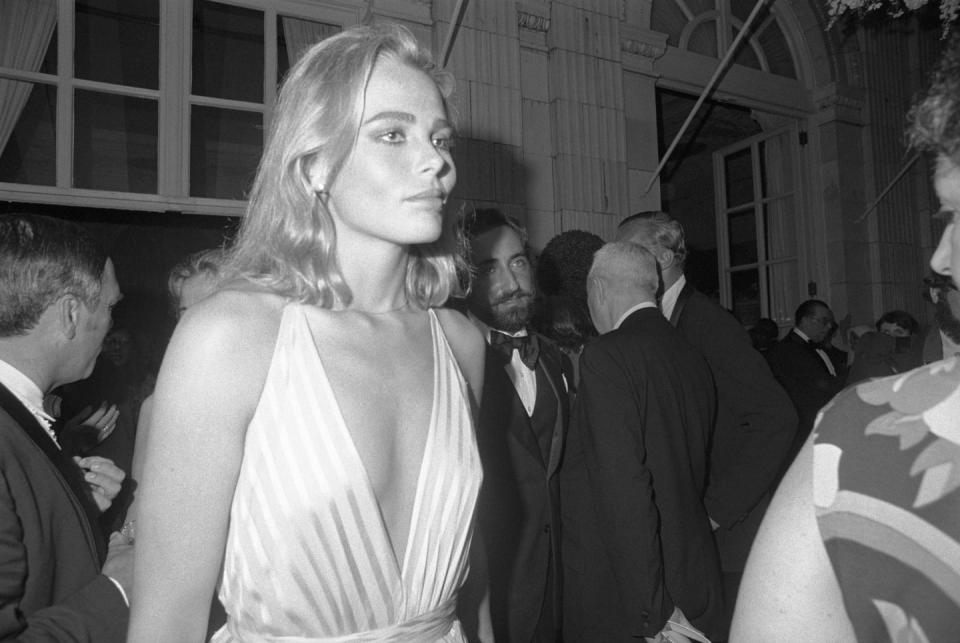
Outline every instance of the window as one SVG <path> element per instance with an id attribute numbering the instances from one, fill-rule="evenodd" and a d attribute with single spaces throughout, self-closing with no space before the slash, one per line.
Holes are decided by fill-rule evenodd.
<path id="1" fill-rule="evenodd" d="M 163 0 L 1 0 L 0 5 L 0 199 L 106 207 L 238 214 L 255 172 L 279 81 L 304 48 L 359 21 L 359 10 L 297 0 L 201 0 L 170 2 Z"/>
<path id="2" fill-rule="evenodd" d="M 769 317 L 782 326 L 790 325 L 794 308 L 801 299 L 797 218 L 800 209 L 797 189 L 798 132 L 794 125 L 757 136 L 719 151 L 714 156 L 716 194 L 718 254 L 721 271 L 721 304 L 735 312 L 744 325 L 751 326 L 761 317 Z"/>
<path id="3" fill-rule="evenodd" d="M 651 29 L 668 35 L 668 44 L 687 51 L 719 59 L 726 52 L 747 19 L 754 5 L 754 0 L 654 0 L 651 15 Z M 797 80 L 797 70 L 790 47 L 776 16 L 779 8 L 775 6 L 757 17 L 753 30 L 736 55 L 733 63 Z"/>

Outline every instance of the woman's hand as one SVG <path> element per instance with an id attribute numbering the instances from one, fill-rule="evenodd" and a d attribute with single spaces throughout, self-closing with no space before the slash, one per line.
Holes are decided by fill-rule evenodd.
<path id="1" fill-rule="evenodd" d="M 126 473 L 115 465 L 111 460 L 98 456 L 80 457 L 75 455 L 74 459 L 84 472 L 84 478 L 91 489 L 94 500 L 102 513 L 111 506 L 113 500 L 120 491 Z"/>

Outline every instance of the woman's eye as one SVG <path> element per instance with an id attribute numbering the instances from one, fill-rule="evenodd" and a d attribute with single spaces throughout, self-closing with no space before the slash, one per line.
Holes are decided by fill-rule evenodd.
<path id="1" fill-rule="evenodd" d="M 388 143 L 398 143 L 403 141 L 403 135 L 401 131 L 392 130 L 384 133 L 380 135 L 380 139 Z"/>
<path id="2" fill-rule="evenodd" d="M 455 139 L 451 136 L 439 136 L 433 138 L 433 143 L 435 147 L 439 149 L 448 151 L 454 148 L 455 144 Z"/>

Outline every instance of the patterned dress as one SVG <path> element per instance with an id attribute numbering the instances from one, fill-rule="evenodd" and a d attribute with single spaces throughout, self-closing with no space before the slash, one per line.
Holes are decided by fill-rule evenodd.
<path id="1" fill-rule="evenodd" d="M 482 476 L 464 380 L 433 310 L 429 312 L 433 346 L 433 405 L 405 552 L 401 561 L 395 556 L 370 480 L 339 409 L 301 305 L 289 304 L 283 311 L 277 343 L 258 408 L 246 434 L 243 459 L 232 504 L 220 595 L 229 619 L 211 640 L 219 642 L 465 641 L 454 613 L 457 591 L 467 576 L 474 506 Z"/>
<path id="2" fill-rule="evenodd" d="M 814 495 L 819 529 L 843 595 L 845 607 L 859 641 L 926 642 L 960 642 L 960 360 L 951 358 L 891 377 L 866 382 L 846 390 L 825 409 L 816 430 L 814 453 Z"/>

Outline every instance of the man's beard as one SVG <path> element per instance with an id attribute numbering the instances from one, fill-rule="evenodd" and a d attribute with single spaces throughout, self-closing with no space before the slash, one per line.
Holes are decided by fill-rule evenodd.
<path id="1" fill-rule="evenodd" d="M 533 315 L 534 309 L 534 300 L 533 293 L 520 291 L 502 298 L 490 306 L 490 313 L 496 329 L 510 333 L 515 333 L 527 327 Z M 512 304 L 508 306 L 502 305 L 508 303 Z"/>
<path id="2" fill-rule="evenodd" d="M 949 291 L 941 290 L 936 304 L 934 317 L 940 329 L 949 339 L 955 343 L 960 343 L 960 320 L 954 315 L 947 297 Z"/>

